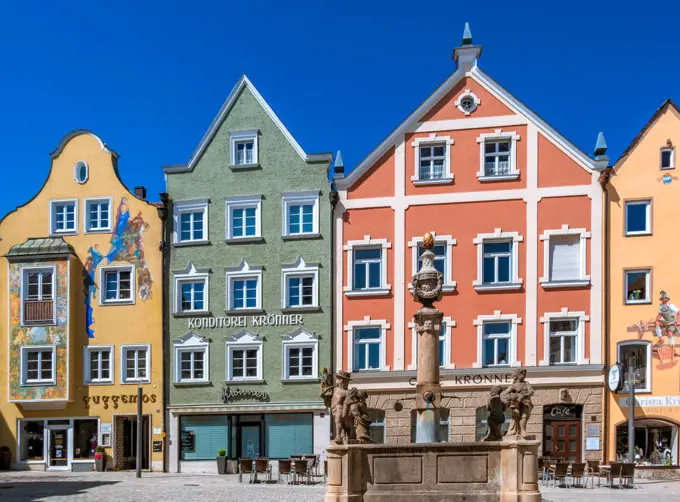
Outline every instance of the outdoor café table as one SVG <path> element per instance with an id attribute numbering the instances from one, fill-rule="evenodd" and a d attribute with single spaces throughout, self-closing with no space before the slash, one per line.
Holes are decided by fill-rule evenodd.
<path id="1" fill-rule="evenodd" d="M 600 465 L 600 474 L 605 476 L 607 479 L 608 483 L 601 486 L 610 486 L 611 488 L 611 482 L 612 482 L 610 478 L 611 465 Z"/>

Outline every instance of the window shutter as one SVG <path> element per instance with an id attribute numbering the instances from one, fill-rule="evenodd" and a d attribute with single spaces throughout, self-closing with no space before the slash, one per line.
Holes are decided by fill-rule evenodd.
<path id="1" fill-rule="evenodd" d="M 565 236 L 551 236 L 549 241 L 550 251 L 550 281 L 556 281 L 579 280 L 581 275 L 580 268 L 580 235 L 569 235 Z"/>
<path id="2" fill-rule="evenodd" d="M 266 433 L 266 451 L 269 458 L 276 459 L 286 459 L 293 455 L 312 455 L 313 414 L 271 414 L 265 415 Z"/>
<path id="3" fill-rule="evenodd" d="M 213 416 L 193 416 L 181 417 L 181 428 L 182 432 L 194 432 L 194 450 L 182 452 L 182 460 L 211 460 L 215 458 L 220 449 L 226 449 L 229 455 L 228 426 L 228 417 L 225 415 L 217 415 Z"/>

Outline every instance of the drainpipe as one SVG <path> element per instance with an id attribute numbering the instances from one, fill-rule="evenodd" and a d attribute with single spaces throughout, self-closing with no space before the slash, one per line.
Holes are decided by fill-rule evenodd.
<path id="1" fill-rule="evenodd" d="M 163 240 L 160 244 L 160 248 L 162 255 L 162 276 L 161 280 L 162 288 L 162 373 L 164 383 L 162 387 L 163 405 L 163 472 L 168 472 L 168 444 L 167 433 L 169 420 L 169 416 L 167 410 L 169 394 L 169 376 L 168 369 L 169 313 L 169 260 L 170 226 L 168 223 L 168 216 L 171 210 L 171 202 L 167 193 L 161 193 L 160 196 L 163 206 L 158 211 L 162 226 L 162 236 Z"/>

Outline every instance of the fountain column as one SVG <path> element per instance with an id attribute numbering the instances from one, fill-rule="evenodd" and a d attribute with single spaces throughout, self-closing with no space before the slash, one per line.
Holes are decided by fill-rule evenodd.
<path id="1" fill-rule="evenodd" d="M 416 443 L 424 443 L 439 442 L 439 422 L 436 409 L 440 407 L 441 391 L 439 365 L 440 358 L 439 351 L 439 339 L 443 314 L 434 305 L 434 300 L 441 300 L 442 282 L 442 276 L 434 266 L 434 237 L 428 232 L 424 237 L 423 246 L 425 250 L 421 257 L 422 265 L 419 271 L 414 276 L 412 281 L 414 288 L 414 300 L 422 305 L 415 315 L 415 329 L 418 340 L 418 360 L 416 386 Z"/>

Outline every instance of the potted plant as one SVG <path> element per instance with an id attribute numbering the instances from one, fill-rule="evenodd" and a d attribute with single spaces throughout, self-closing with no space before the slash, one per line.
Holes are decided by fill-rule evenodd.
<path id="1" fill-rule="evenodd" d="M 97 446 L 95 452 L 95 466 L 97 472 L 104 472 L 106 469 L 106 454 L 104 446 Z"/>
<path id="2" fill-rule="evenodd" d="M 218 474 L 226 474 L 226 451 L 225 449 L 222 449 L 218 450 L 218 456 L 216 457 Z"/>
<path id="3" fill-rule="evenodd" d="M 10 470 L 11 462 L 11 452 L 9 446 L 0 446 L 0 470 Z"/>

